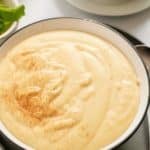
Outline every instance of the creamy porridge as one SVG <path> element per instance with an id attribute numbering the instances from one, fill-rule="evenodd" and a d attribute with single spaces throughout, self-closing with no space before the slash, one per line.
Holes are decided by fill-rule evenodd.
<path id="1" fill-rule="evenodd" d="M 139 83 L 133 67 L 127 59 L 116 47 L 100 38 L 90 34 L 82 32 L 67 30 L 60 30 L 39 34 L 27 39 L 14 47 L 0 63 L 0 119 L 11 133 L 24 143 L 30 146 L 34 149 L 41 150 L 98 150 L 103 148 L 107 145 L 111 143 L 123 134 L 127 129 L 133 120 L 137 112 L 139 104 Z"/>

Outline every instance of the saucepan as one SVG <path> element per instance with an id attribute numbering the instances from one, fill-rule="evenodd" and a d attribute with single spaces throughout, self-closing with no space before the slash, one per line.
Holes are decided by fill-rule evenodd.
<path id="1" fill-rule="evenodd" d="M 19 30 L 11 35 L 8 39 L 3 42 L 0 48 L 0 58 L 1 58 L 16 45 L 27 38 L 37 34 L 53 30 L 58 30 L 62 29 L 67 30 L 74 30 L 86 32 L 100 37 L 106 40 L 114 45 L 120 49 L 120 50 L 132 64 L 133 65 L 139 80 L 140 80 L 141 85 L 140 86 L 140 101 L 139 108 L 134 120 L 133 121 L 129 127 L 119 138 L 109 145 L 108 144 L 105 148 L 106 150 L 113 149 L 120 145 L 129 139 L 135 132 L 139 127 L 143 120 L 147 111 L 149 103 L 149 77 L 148 72 L 142 60 L 138 54 L 137 54 L 135 46 L 133 45 L 126 39 L 116 31 L 111 28 L 108 26 L 101 23 L 97 23 L 93 21 L 84 19 L 72 18 L 52 18 L 50 19 L 42 20 L 35 23 L 29 25 Z M 4 138 L 8 140 L 13 145 L 15 149 L 31 149 L 31 148 L 20 141 L 13 136 L 5 127 L 1 122 L 0 125 L 0 130 L 3 137 Z"/>

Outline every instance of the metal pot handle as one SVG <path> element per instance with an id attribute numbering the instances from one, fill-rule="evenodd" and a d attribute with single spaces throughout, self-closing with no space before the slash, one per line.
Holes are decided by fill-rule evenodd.
<path id="1" fill-rule="evenodd" d="M 3 146 L 0 144 L 0 150 L 4 150 Z"/>
<path id="2" fill-rule="evenodd" d="M 147 46 L 143 44 L 138 44 L 136 45 L 135 46 L 135 47 L 137 51 L 142 58 L 144 62 L 145 62 L 149 77 L 150 77 L 150 59 L 148 55 L 150 55 L 150 47 Z M 150 108 L 149 106 L 147 118 L 148 118 L 148 123 L 149 137 L 147 137 L 149 142 L 149 148 L 150 146 Z"/>
<path id="3" fill-rule="evenodd" d="M 148 52 L 150 56 L 150 47 L 149 47 L 144 44 L 138 44 L 136 45 L 135 46 L 135 47 L 137 51 L 142 58 L 146 65 L 147 70 L 148 70 L 149 75 L 150 77 L 150 59 L 148 55 Z M 147 55 L 147 57 L 146 57 L 145 58 L 146 55 L 145 53 L 145 55 L 145 56 L 142 54 L 144 54 L 144 50 L 146 52 L 147 50 Z M 148 63 L 148 59 L 149 59 L 149 62 Z"/>

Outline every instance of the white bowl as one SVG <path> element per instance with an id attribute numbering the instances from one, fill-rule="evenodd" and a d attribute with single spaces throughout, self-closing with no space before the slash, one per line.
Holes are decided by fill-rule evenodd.
<path id="1" fill-rule="evenodd" d="M 2 40 L 7 37 L 17 29 L 18 22 L 14 22 L 3 34 L 0 34 L 0 40 Z M 13 7 L 20 5 L 19 4 L 18 0 L 4 0 L 4 1 L 8 6 Z"/>
<path id="2" fill-rule="evenodd" d="M 96 23 L 92 21 L 88 21 L 83 19 L 69 18 L 54 18 L 52 19 L 48 19 L 37 22 L 29 25 L 19 30 L 6 40 L 2 45 L 0 49 L 0 58 L 4 57 L 12 48 L 24 40 L 34 35 L 53 30 L 58 30 L 62 29 L 67 30 L 74 30 L 86 32 L 97 35 L 98 36 L 110 42 L 119 48 L 121 52 L 125 55 L 132 64 L 141 83 L 140 90 L 140 103 L 139 108 L 134 120 L 124 134 L 111 144 L 104 148 L 107 150 L 109 150 L 116 147 L 130 138 L 133 134 L 138 128 L 142 122 L 146 113 L 148 107 L 149 101 L 149 81 L 148 74 L 145 67 L 143 62 L 136 52 L 135 49 L 131 43 L 122 36 L 116 31 L 109 27 L 103 24 Z M 4 125 L 0 122 L 0 131 L 8 138 L 17 145 L 23 148 L 24 149 L 32 149 L 17 139 L 6 129 Z"/>

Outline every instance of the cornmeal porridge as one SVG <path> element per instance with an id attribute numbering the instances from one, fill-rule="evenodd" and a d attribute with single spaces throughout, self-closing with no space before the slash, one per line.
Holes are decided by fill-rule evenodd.
<path id="1" fill-rule="evenodd" d="M 139 83 L 133 66 L 128 60 L 120 51 L 120 50 L 105 40 L 91 34 L 77 31 L 67 30 L 57 30 L 40 34 L 29 38 L 17 45 L 1 60 L 0 65 L 0 120 L 14 136 L 27 145 L 37 150 L 97 150 L 102 149 L 113 142 L 125 132 L 134 119 L 138 110 L 139 102 Z"/>

